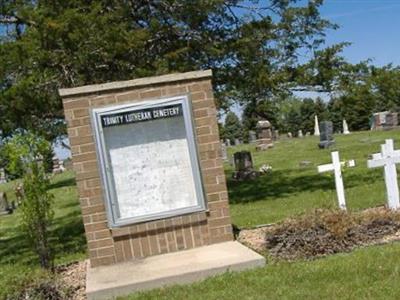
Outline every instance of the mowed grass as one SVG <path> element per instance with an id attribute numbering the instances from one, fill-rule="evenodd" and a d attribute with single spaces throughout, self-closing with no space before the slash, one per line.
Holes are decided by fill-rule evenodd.
<path id="1" fill-rule="evenodd" d="M 400 243 L 381 246 L 373 246 L 355 251 L 351 253 L 336 255 L 313 261 L 300 261 L 292 263 L 284 262 L 267 264 L 266 267 L 239 273 L 228 273 L 208 279 L 202 282 L 184 286 L 175 286 L 132 295 L 121 299 L 127 300 L 174 299 L 219 299 L 305 299 L 400 299 L 400 288 L 399 284 L 400 272 Z"/>
<path id="2" fill-rule="evenodd" d="M 360 132 L 349 135 L 335 135 L 336 144 L 329 149 L 319 149 L 317 145 L 319 141 L 318 137 L 306 137 L 302 139 L 282 139 L 276 142 L 274 148 L 261 152 L 256 152 L 254 146 L 248 145 L 228 148 L 229 155 L 241 150 L 248 150 L 252 152 L 253 161 L 256 169 L 265 164 L 272 165 L 272 173 L 260 177 L 252 181 L 239 182 L 231 180 L 233 168 L 229 163 L 225 163 L 226 176 L 228 181 L 228 185 L 231 213 L 234 224 L 240 227 L 250 227 L 256 225 L 276 222 L 288 217 L 304 213 L 316 208 L 337 208 L 336 192 L 333 173 L 318 174 L 317 165 L 331 163 L 330 151 L 339 151 L 341 160 L 356 159 L 356 168 L 344 168 L 343 175 L 347 204 L 350 211 L 358 210 L 385 204 L 386 200 L 383 168 L 367 169 L 367 161 L 370 154 L 380 152 L 380 145 L 388 138 L 394 139 L 395 147 L 400 148 L 400 131 L 394 130 L 380 132 Z M 302 161 L 310 162 L 309 166 L 299 166 Z"/>
<path id="3" fill-rule="evenodd" d="M 351 210 L 355 210 L 385 204 L 385 195 L 383 169 L 370 170 L 365 166 L 369 154 L 379 152 L 381 143 L 387 138 L 394 138 L 396 147 L 400 148 L 400 131 L 390 131 L 388 132 L 367 132 L 357 133 L 347 136 L 336 136 L 336 145 L 328 150 L 318 150 L 317 145 L 318 139 L 313 137 L 301 139 L 281 140 L 275 144 L 275 148 L 264 152 L 255 152 L 253 147 L 245 145 L 228 149 L 230 153 L 244 148 L 252 151 L 256 169 L 265 163 L 273 167 L 272 173 L 253 181 L 243 182 L 230 181 L 232 167 L 226 164 L 226 168 L 233 223 L 241 227 L 281 221 L 285 218 L 306 212 L 316 208 L 326 208 L 337 207 L 333 175 L 317 174 L 317 164 L 330 163 L 330 151 L 339 150 L 342 159 L 356 159 L 357 168 L 344 170 L 344 178 L 348 205 Z M 337 255 L 313 261 L 281 262 L 268 262 L 267 267 L 240 273 L 228 273 L 191 285 L 171 287 L 133 295 L 127 299 L 318 299 L 400 299 L 400 286 L 398 282 L 400 275 L 400 243 L 369 247 L 346 254 Z M 76 186 L 73 172 L 69 172 L 53 177 L 51 191 L 55 196 L 55 223 L 51 230 L 57 265 L 86 258 L 86 242 L 84 236 Z M 0 300 L 6 289 L 18 284 L 26 277 L 34 278 L 40 275 L 36 256 L 29 248 L 24 237 L 18 229 L 18 209 L 15 214 L 0 216 Z M 15 199 L 14 188 L 17 182 L 11 182 L 0 186 L 0 190 L 7 192 L 9 200 Z M 308 160 L 313 165 L 306 167 L 299 167 L 299 161 Z"/>

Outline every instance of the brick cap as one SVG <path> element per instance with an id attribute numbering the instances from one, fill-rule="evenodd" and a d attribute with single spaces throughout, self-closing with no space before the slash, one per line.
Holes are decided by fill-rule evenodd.
<path id="1" fill-rule="evenodd" d="M 208 69 L 209 70 L 196 71 L 181 73 L 177 73 L 158 76 L 141 78 L 132 80 L 124 81 L 120 81 L 101 84 L 89 85 L 78 87 L 73 88 L 59 89 L 59 93 L 61 97 L 73 96 L 83 94 L 87 94 L 100 92 L 118 89 L 123 89 L 133 87 L 148 86 L 148 85 L 174 82 L 191 80 L 193 79 L 208 78 L 212 77 L 212 70 Z"/>

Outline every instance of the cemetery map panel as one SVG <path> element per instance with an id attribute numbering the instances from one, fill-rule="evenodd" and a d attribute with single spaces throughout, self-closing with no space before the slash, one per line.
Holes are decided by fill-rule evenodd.
<path id="1" fill-rule="evenodd" d="M 179 209 L 196 206 L 198 204 L 189 151 L 181 105 L 171 105 L 165 107 L 126 112 L 112 115 L 102 116 L 102 122 L 106 147 L 114 182 L 119 211 L 119 219 L 142 217 L 151 214 L 163 213 Z"/>

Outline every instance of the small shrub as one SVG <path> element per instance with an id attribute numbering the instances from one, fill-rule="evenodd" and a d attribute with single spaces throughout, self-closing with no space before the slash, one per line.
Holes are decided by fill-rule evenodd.
<path id="1" fill-rule="evenodd" d="M 23 162 L 23 170 L 24 174 L 23 178 L 24 194 L 24 198 L 21 209 L 20 218 L 21 227 L 31 245 L 38 256 L 42 267 L 48 269 L 53 267 L 53 263 L 49 242 L 49 228 L 52 222 L 53 216 L 52 204 L 53 200 L 53 195 L 48 192 L 49 188 L 49 181 L 46 176 L 44 166 L 42 162 L 43 156 L 42 154 L 51 151 L 51 145 L 45 139 L 28 132 L 14 134 L 12 138 L 8 140 L 5 146 L 10 160 L 9 164 L 11 169 L 19 167 L 20 163 Z"/>

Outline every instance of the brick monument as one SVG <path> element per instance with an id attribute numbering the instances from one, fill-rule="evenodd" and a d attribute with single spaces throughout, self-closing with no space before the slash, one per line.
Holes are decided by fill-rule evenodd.
<path id="1" fill-rule="evenodd" d="M 89 252 L 89 260 L 86 282 L 86 292 L 88 299 L 109 299 L 135 291 L 171 284 L 194 281 L 229 270 L 240 270 L 264 265 L 266 259 L 233 240 L 233 236 L 217 121 L 211 81 L 212 72 L 208 70 L 72 88 L 60 90 L 67 122 L 73 161 Z"/>
<path id="2" fill-rule="evenodd" d="M 207 245 L 233 240 L 229 211 L 227 191 L 222 163 L 220 144 L 211 80 L 212 71 L 200 71 L 162 76 L 60 90 L 63 102 L 72 152 L 73 165 L 75 170 L 84 225 L 88 244 L 91 267 L 113 264 L 118 262 Z M 158 217 L 140 222 L 134 222 L 116 226 L 110 223 L 107 210 L 107 198 L 101 171 L 102 167 L 98 147 L 96 147 L 96 135 L 91 113 L 93 109 L 136 103 L 156 102 L 173 97 L 177 97 L 185 95 L 185 101 L 190 101 L 193 126 L 205 204 L 203 208 L 196 211 L 162 218 Z"/>

